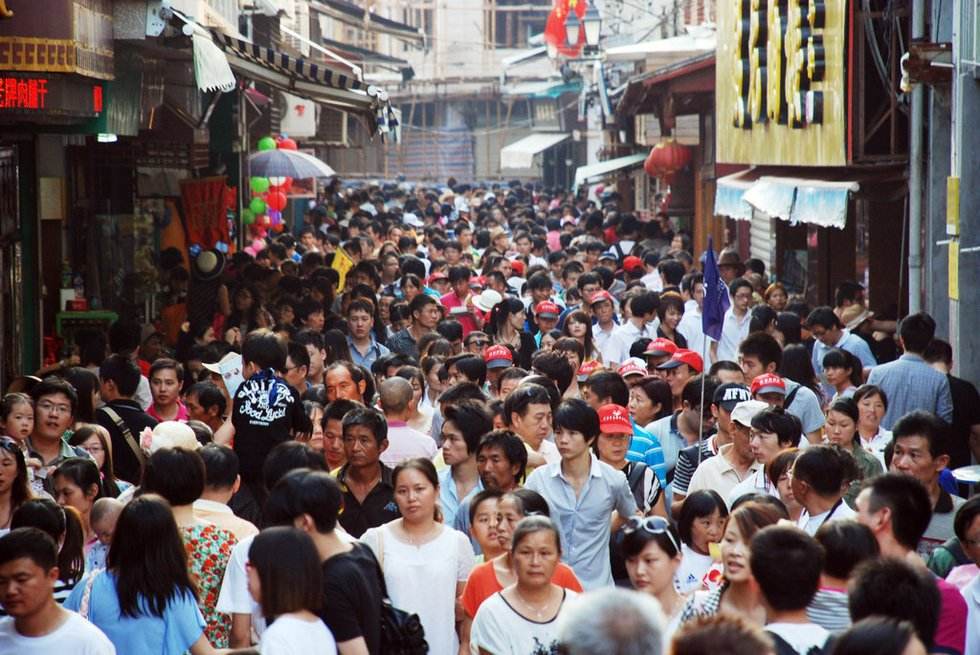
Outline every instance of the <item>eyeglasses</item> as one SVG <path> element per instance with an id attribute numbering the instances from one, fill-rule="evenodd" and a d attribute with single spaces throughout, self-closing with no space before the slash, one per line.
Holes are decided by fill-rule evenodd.
<path id="1" fill-rule="evenodd" d="M 37 404 L 37 408 L 47 413 L 71 414 L 71 406 L 67 404 L 55 404 L 48 401 L 42 401 Z"/>
<path id="2" fill-rule="evenodd" d="M 650 534 L 665 534 L 677 553 L 681 552 L 680 546 L 670 530 L 670 524 L 665 518 L 658 516 L 649 516 L 644 518 L 632 517 L 629 519 L 624 527 L 624 533 L 630 534 L 641 529 Z"/>
<path id="3" fill-rule="evenodd" d="M 484 347 L 489 346 L 489 340 L 473 340 L 469 342 L 469 346 Z"/>

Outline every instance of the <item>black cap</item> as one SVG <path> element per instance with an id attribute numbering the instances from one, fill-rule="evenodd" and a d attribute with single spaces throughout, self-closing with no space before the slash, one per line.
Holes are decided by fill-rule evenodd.
<path id="1" fill-rule="evenodd" d="M 713 404 L 718 405 L 726 411 L 730 413 L 739 402 L 751 400 L 751 394 L 749 388 L 743 384 L 735 383 L 725 383 L 717 387 L 712 399 Z"/>

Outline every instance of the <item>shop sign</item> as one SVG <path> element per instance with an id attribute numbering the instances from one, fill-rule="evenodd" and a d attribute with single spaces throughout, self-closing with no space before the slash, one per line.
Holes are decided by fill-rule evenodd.
<path id="1" fill-rule="evenodd" d="M 785 165 L 846 166 L 845 71 L 845 0 L 734 0 L 718 3 L 718 37 L 716 79 L 716 100 L 718 161 L 726 163 Z"/>
<path id="2" fill-rule="evenodd" d="M 45 76 L 34 76 L 11 73 L 0 73 L 0 117 L 30 115 L 76 117 L 95 117 L 104 110 L 103 86 L 99 82 L 75 76 L 54 74 Z"/>

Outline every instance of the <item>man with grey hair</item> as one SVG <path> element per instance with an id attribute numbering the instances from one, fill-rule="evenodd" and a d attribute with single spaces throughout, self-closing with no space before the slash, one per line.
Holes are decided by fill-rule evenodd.
<path id="1" fill-rule="evenodd" d="M 614 587 L 586 593 L 571 600 L 559 618 L 559 637 L 561 652 L 567 655 L 660 655 L 664 653 L 664 634 L 666 620 L 658 602 L 651 596 L 635 591 Z"/>
<path id="2" fill-rule="evenodd" d="M 413 414 L 415 401 L 411 384 L 406 379 L 399 377 L 392 377 L 383 381 L 379 386 L 380 407 L 388 423 L 388 448 L 380 455 L 381 462 L 386 466 L 393 468 L 408 459 L 418 457 L 431 459 L 436 455 L 437 449 L 436 443 L 431 437 L 408 426 L 407 419 Z"/>

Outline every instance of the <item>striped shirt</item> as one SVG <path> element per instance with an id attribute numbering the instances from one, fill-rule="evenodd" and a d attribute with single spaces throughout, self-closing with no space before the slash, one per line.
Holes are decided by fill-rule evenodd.
<path id="1" fill-rule="evenodd" d="M 626 457 L 628 461 L 644 463 L 655 472 L 660 482 L 660 487 L 666 487 L 667 468 L 664 453 L 660 440 L 645 429 L 637 425 L 631 418 L 631 424 L 633 428 L 633 434 Z"/>
<path id="2" fill-rule="evenodd" d="M 819 588 L 807 608 L 807 615 L 810 621 L 831 632 L 841 632 L 848 629 L 851 625 L 847 591 L 829 588 Z"/>
<path id="3" fill-rule="evenodd" d="M 714 434 L 700 442 L 700 461 L 698 453 L 698 444 L 694 444 L 679 451 L 672 484 L 674 496 L 686 496 L 691 479 L 700 462 L 715 456 L 714 445 Z"/>

